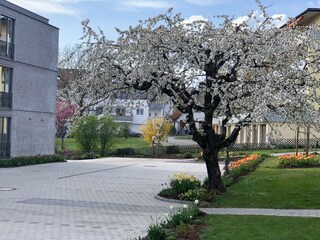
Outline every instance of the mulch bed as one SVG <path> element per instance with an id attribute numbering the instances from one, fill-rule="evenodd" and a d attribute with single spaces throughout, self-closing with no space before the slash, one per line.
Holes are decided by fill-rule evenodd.
<path id="1" fill-rule="evenodd" d="M 201 212 L 197 219 L 196 218 L 196 223 L 190 224 L 187 225 L 182 228 L 177 227 L 174 231 L 176 235 L 176 239 L 179 240 L 200 240 L 203 229 L 206 227 L 206 223 L 204 221 L 205 213 Z"/>

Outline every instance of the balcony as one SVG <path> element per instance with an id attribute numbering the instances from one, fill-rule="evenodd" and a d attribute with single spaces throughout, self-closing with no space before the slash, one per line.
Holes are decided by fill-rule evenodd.
<path id="1" fill-rule="evenodd" d="M 0 92 L 0 108 L 6 108 L 11 109 L 12 107 L 12 93 L 4 92 Z"/>
<path id="2" fill-rule="evenodd" d="M 14 44 L 4 41 L 0 40 L 0 56 L 3 57 L 13 59 L 14 48 Z"/>
<path id="3" fill-rule="evenodd" d="M 129 116 L 113 116 L 111 117 L 115 120 L 113 121 L 120 122 L 132 122 L 133 120 L 133 116 L 131 115 Z"/>

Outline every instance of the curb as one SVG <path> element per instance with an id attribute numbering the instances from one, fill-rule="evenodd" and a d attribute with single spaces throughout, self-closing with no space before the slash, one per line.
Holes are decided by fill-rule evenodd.
<path id="1" fill-rule="evenodd" d="M 154 198 L 158 200 L 171 203 L 186 204 L 193 204 L 193 202 L 191 201 L 187 201 L 172 199 L 170 199 L 158 196 L 159 195 L 155 195 Z"/>

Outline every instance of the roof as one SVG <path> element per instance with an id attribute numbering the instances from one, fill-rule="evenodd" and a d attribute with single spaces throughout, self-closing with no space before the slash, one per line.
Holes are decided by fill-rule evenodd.
<path id="1" fill-rule="evenodd" d="M 313 18 L 319 14 L 320 14 L 320 8 L 307 8 L 307 9 L 303 11 L 303 12 L 299 14 L 294 18 L 293 19 L 298 22 L 296 23 L 300 26 L 301 26 L 305 25 L 308 21 L 309 20 Z M 289 23 L 290 24 L 285 24 L 279 28 L 281 28 L 285 27 L 291 24 Z"/>

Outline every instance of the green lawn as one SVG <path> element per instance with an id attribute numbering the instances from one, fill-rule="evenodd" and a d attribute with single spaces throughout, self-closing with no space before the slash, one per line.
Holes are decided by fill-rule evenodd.
<path id="1" fill-rule="evenodd" d="M 248 175 L 241 178 L 239 182 L 233 185 L 222 195 L 218 197 L 213 205 L 216 207 L 229 207 L 252 208 L 303 209 L 320 209 L 320 183 L 319 179 L 320 175 L 320 168 L 298 169 L 277 169 L 278 161 L 276 158 L 269 158 L 259 165 L 259 167 L 253 172 Z"/>
<path id="2" fill-rule="evenodd" d="M 120 138 L 112 147 L 112 149 L 123 148 L 142 148 L 149 147 L 148 143 L 144 140 L 141 138 L 130 138 L 126 139 L 124 138 Z M 74 150 L 79 150 L 79 148 L 74 138 L 67 138 L 63 141 L 65 141 L 65 149 Z M 56 139 L 56 144 L 57 150 L 61 150 L 61 139 Z"/>
<path id="3" fill-rule="evenodd" d="M 257 240 L 313 240 L 319 239 L 320 233 L 320 218 L 309 218 L 287 217 L 257 216 L 247 216 L 217 215 L 209 215 L 205 217 L 205 221 L 208 225 L 204 231 L 201 239 L 206 240 L 212 240 L 216 239 L 219 240 L 248 240 L 252 239 Z"/>
<path id="4" fill-rule="evenodd" d="M 180 136 L 174 136 L 175 139 L 188 140 L 192 140 L 192 136 L 190 135 L 182 135 Z"/>

